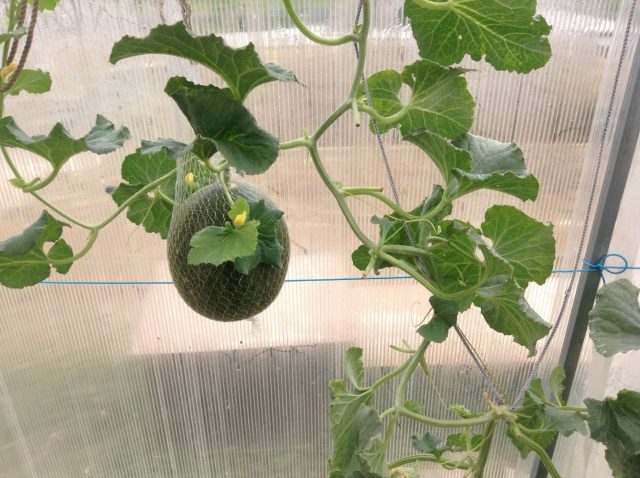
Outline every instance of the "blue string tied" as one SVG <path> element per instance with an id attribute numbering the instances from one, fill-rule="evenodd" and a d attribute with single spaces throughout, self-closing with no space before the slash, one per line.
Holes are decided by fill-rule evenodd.
<path id="1" fill-rule="evenodd" d="M 619 253 L 610 253 L 604 255 L 597 260 L 597 262 L 593 263 L 586 259 L 582 261 L 587 268 L 587 272 L 599 272 L 603 283 L 606 284 L 604 272 L 616 275 L 622 274 L 629 269 L 629 265 L 627 259 Z M 622 265 L 607 265 L 606 262 L 609 258 L 616 258 L 622 260 Z"/>

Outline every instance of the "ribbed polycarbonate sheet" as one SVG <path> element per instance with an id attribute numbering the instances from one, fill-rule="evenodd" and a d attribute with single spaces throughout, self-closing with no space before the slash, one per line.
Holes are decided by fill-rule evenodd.
<path id="1" fill-rule="evenodd" d="M 327 381 L 342 377 L 342 357 L 348 346 L 363 346 L 368 381 L 401 363 L 403 357 L 387 345 L 418 342 L 413 329 L 429 311 L 427 294 L 409 279 L 337 280 L 358 277 L 349 256 L 358 244 L 303 151 L 286 151 L 264 176 L 250 178 L 285 211 L 293 246 L 287 284 L 274 304 L 257 318 L 232 325 L 208 321 L 189 311 L 171 285 L 144 283 L 170 281 L 163 240 L 120 218 L 103 232 L 93 250 L 64 276 L 54 275 L 52 280 L 76 282 L 45 284 L 22 290 L 0 289 L 0 472 L 3 477 L 327 477 L 326 462 L 331 453 Z M 597 152 L 630 5 L 630 0 L 543 0 L 539 8 L 553 26 L 553 57 L 546 68 L 526 76 L 495 72 L 489 65 L 466 62 L 470 88 L 478 103 L 474 133 L 519 143 L 542 186 L 538 202 L 524 204 L 497 193 L 477 193 L 457 206 L 454 214 L 479 224 L 492 203 L 517 204 L 533 217 L 552 222 L 558 243 L 557 269 L 572 267 Z M 186 121 L 162 89 L 170 76 L 181 75 L 199 83 L 220 82 L 209 71 L 182 60 L 158 55 L 107 63 L 111 45 L 125 34 L 140 36 L 161 21 L 172 23 L 182 18 L 179 5 L 170 0 L 63 0 L 55 14 L 42 14 L 30 64 L 52 72 L 53 90 L 46 95 L 9 98 L 6 109 L 29 134 L 45 133 L 58 120 L 77 136 L 88 131 L 98 113 L 131 129 L 133 137 L 123 150 L 106 156 L 83 154 L 72 159 L 45 193 L 50 201 L 87 221 L 99 221 L 115 208 L 104 187 L 118 183 L 120 163 L 143 139 L 172 138 L 188 142 L 193 138 Z M 354 51 L 350 45 L 333 48 L 316 46 L 296 32 L 278 1 L 201 0 L 191 2 L 191 19 L 195 33 L 221 33 L 233 47 L 252 41 L 265 62 L 275 62 L 293 70 L 304 85 L 272 83 L 253 92 L 247 104 L 262 126 L 284 140 L 299 137 L 305 129 L 312 130 L 346 97 L 354 68 Z M 430 347 L 427 357 L 434 381 L 417 378 L 409 388 L 409 398 L 425 404 L 428 415 L 449 416 L 435 389 L 450 403 L 482 408 L 483 380 L 458 339 L 453 336 L 446 344 Z M 320 151 L 333 177 L 345 185 L 389 187 L 378 148 L 367 127 L 355 128 L 348 113 L 324 137 Z M 376 1 L 367 74 L 413 62 L 418 52 L 402 12 L 402 0 Z M 459 324 L 509 394 L 514 395 L 533 363 L 523 348 L 489 330 L 478 313 L 470 311 Z M 402 143 L 393 131 L 384 137 L 403 204 L 409 207 L 421 200 L 438 180 L 437 171 L 416 148 Z M 301 16 L 314 30 L 331 36 L 351 31 L 358 1 L 293 1 Z M 9 185 L 10 170 L 0 166 L 0 227 L 2 239 L 16 233 L 35 220 L 43 206 Z M 559 273 L 527 294 L 532 306 L 547 320 L 554 322 L 569 275 Z M 528 477 L 530 460 L 519 464 L 514 446 L 499 438 L 486 477 Z M 40 159 L 15 151 L 15 160 L 26 177 L 43 177 L 48 172 Z M 354 214 L 368 233 L 376 234 L 368 217 L 385 212 L 375 204 L 353 201 Z M 427 430 L 404 422 L 392 455 L 410 452 L 410 436 Z M 544 374 L 556 363 L 563 328 L 542 367 Z M 462 476 L 423 466 L 423 476 Z M 80 230 L 68 232 L 76 250 L 86 239 Z M 635 22 L 630 45 L 635 46 L 637 26 Z M 380 398 L 382 403 L 391 399 L 390 391 Z"/>

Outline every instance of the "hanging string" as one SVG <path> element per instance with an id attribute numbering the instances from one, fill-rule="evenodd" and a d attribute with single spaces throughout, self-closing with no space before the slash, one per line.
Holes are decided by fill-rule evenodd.
<path id="1" fill-rule="evenodd" d="M 495 402 L 500 405 L 504 403 L 505 399 L 502 393 L 499 391 L 493 375 L 468 338 L 456 323 L 453 328 L 460 339 L 467 352 L 471 357 L 483 376 L 483 380 L 488 384 L 495 398 Z M 372 123 L 374 131 L 381 154 L 394 201 L 399 207 L 401 203 L 388 156 L 379 126 L 376 120 L 372 118 Z M 372 98 L 366 77 L 363 71 L 362 80 L 365 94 L 368 105 L 372 107 Z M 360 0 L 356 13 L 355 24 L 356 29 L 362 13 L 363 4 L 365 0 Z M 411 246 L 416 247 L 406 222 L 403 226 L 405 234 Z M 416 258 L 415 262 L 423 275 L 427 277 L 428 275 L 420 258 Z M 354 41 L 354 47 L 357 59 L 359 56 L 359 52 L 358 43 Z"/>
<path id="2" fill-rule="evenodd" d="M 511 408 L 512 412 L 518 407 L 524 398 L 526 392 L 537 377 L 541 363 L 548 351 L 566 311 L 569 303 L 569 299 L 573 290 L 579 266 L 581 262 L 589 228 L 603 159 L 606 142 L 608 135 L 618 91 L 622 70 L 629 46 L 629 42 L 637 5 L 637 0 L 633 0 L 626 26 L 621 50 L 617 65 L 607 111 L 601 132 L 595 170 L 593 176 L 583 226 L 571 276 L 567 287 L 564 292 L 562 303 L 555 322 L 537 358 L 527 379 L 520 389 Z M 602 258 L 594 263 L 601 264 Z M 604 269 L 595 268 L 602 273 Z"/>

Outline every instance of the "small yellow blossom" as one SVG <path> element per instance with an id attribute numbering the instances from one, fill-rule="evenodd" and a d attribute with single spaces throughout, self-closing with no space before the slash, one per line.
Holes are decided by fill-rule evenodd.
<path id="1" fill-rule="evenodd" d="M 189 172 L 185 177 L 185 182 L 188 187 L 192 187 L 194 183 L 195 179 L 195 176 L 193 172 Z"/>
<path id="2" fill-rule="evenodd" d="M 245 224 L 247 217 L 247 211 L 237 215 L 233 220 L 234 225 L 239 226 L 241 226 Z"/>
<path id="3" fill-rule="evenodd" d="M 0 77 L 4 80 L 10 75 L 17 69 L 17 65 L 16 64 L 12 62 L 1 70 L 0 73 Z"/>

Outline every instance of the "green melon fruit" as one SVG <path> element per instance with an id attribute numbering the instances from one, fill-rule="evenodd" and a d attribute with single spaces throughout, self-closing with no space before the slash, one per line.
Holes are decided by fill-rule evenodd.
<path id="1" fill-rule="evenodd" d="M 288 265 L 290 246 L 287 228 L 282 217 L 275 226 L 276 237 L 284 249 L 282 268 L 262 263 L 245 275 L 237 271 L 231 261 L 217 266 L 208 264 L 200 265 L 191 265 L 186 262 L 190 247 L 190 241 L 194 234 L 208 226 L 222 226 L 229 220 L 227 214 L 229 206 L 219 185 L 215 184 L 198 190 L 174 210 L 167 241 L 168 258 L 171 274 L 176 287 L 181 296 L 194 311 L 210 319 L 227 322 L 242 320 L 258 314 L 270 305 L 278 295 L 283 285 Z M 258 201 L 262 199 L 272 208 L 276 207 L 264 192 L 246 183 L 240 183 L 230 192 L 234 200 L 239 195 L 250 201 Z"/>

